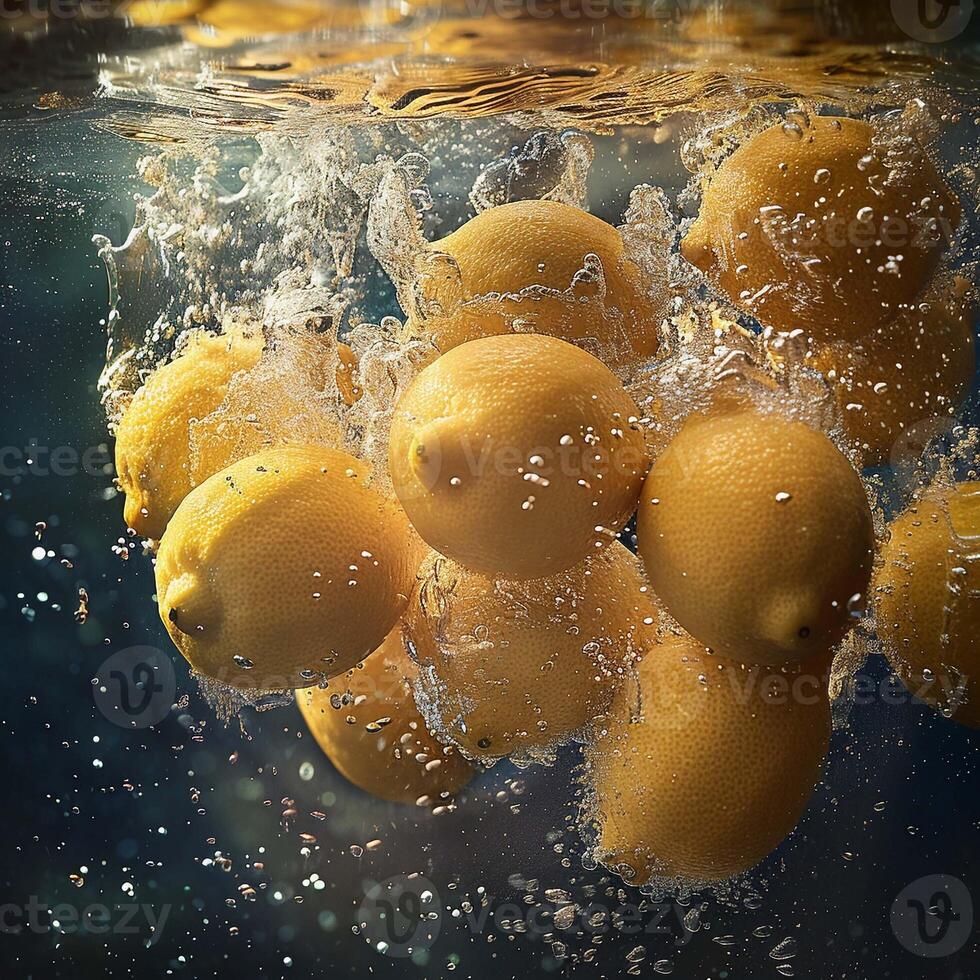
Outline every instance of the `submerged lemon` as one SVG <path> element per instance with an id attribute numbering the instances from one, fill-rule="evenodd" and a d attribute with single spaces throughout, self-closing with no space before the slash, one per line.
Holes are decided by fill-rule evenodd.
<path id="1" fill-rule="evenodd" d="M 192 486 L 189 425 L 192 419 L 201 419 L 213 412 L 223 401 L 230 381 L 236 373 L 251 369 L 259 360 L 263 347 L 262 334 L 239 331 L 217 336 L 200 331 L 192 334 L 179 356 L 156 370 L 136 393 L 117 427 L 115 455 L 119 483 L 126 496 L 124 514 L 127 525 L 146 537 L 157 539 L 162 535 L 169 519 Z"/>
<path id="2" fill-rule="evenodd" d="M 789 121 L 749 138 L 720 166 L 706 187 L 700 212 L 682 244 L 683 255 L 716 282 L 732 300 L 767 325 L 786 332 L 799 328 L 825 339 L 854 339 L 894 316 L 926 287 L 959 221 L 961 209 L 955 197 L 912 136 L 882 142 L 868 123 L 843 117 L 813 117 L 807 124 Z"/>
<path id="3" fill-rule="evenodd" d="M 524 200 L 489 208 L 431 246 L 432 253 L 450 255 L 460 272 L 464 306 L 453 315 L 430 318 L 423 326 L 442 353 L 476 338 L 515 332 L 547 334 L 580 345 L 611 365 L 628 365 L 650 358 L 658 348 L 658 330 L 667 308 L 666 274 L 656 279 L 642 270 L 627 254 L 621 232 L 604 221 L 576 207 L 548 200 Z"/>
<path id="4" fill-rule="evenodd" d="M 406 654 L 399 625 L 365 661 L 326 688 L 312 687 L 296 692 L 297 703 L 313 737 L 336 768 L 354 785 L 380 798 L 396 802 L 416 803 L 424 798 L 435 805 L 464 786 L 473 775 L 473 767 L 456 751 L 439 743 L 429 732 L 415 705 L 412 688 L 418 676 L 418 667 Z"/>
<path id="5" fill-rule="evenodd" d="M 829 658 L 825 656 L 778 671 L 745 666 L 736 661 L 712 655 L 689 636 L 671 636 L 644 656 L 633 679 L 618 691 L 602 732 L 588 750 L 600 835 L 597 854 L 606 865 L 620 870 L 637 886 L 656 876 L 717 882 L 755 866 L 794 829 L 818 779 L 830 732 L 830 710 L 825 672 Z"/>
<path id="6" fill-rule="evenodd" d="M 913 694 L 955 720 L 973 727 L 980 727 L 980 639 L 980 482 L 960 483 L 951 492 L 936 486 L 892 523 L 875 584 L 878 633 L 892 667 Z"/>
<path id="7" fill-rule="evenodd" d="M 860 447 L 867 463 L 886 462 L 902 439 L 913 434 L 917 425 L 939 418 L 949 418 L 957 409 L 970 384 L 976 364 L 971 316 L 964 304 L 954 298 L 944 297 L 900 313 L 896 319 L 880 326 L 860 341 L 816 346 L 812 363 L 831 380 L 848 436 Z"/>
<path id="8" fill-rule="evenodd" d="M 563 341 L 539 335 L 510 335 L 471 341 L 438 358 L 416 377 L 396 408 L 390 434 L 389 463 L 393 486 L 417 531 L 431 547 L 474 571 L 506 578 L 536 578 L 567 569 L 613 539 L 633 511 L 646 466 L 644 438 L 635 423 L 639 411 L 617 378 L 593 356 Z"/>
<path id="9" fill-rule="evenodd" d="M 800 421 L 738 408 L 689 419 L 652 467 L 641 494 L 637 529 L 638 543 L 654 591 L 677 621 L 702 643 L 753 664 L 776 664 L 799 660 L 830 648 L 847 631 L 853 612 L 863 607 L 874 549 L 872 516 L 860 477 L 827 437 Z"/>
<path id="10" fill-rule="evenodd" d="M 195 332 L 177 357 L 155 371 L 137 393 L 121 419 L 116 434 L 116 458 L 120 484 L 126 495 L 125 515 L 128 525 L 147 537 L 159 539 L 173 511 L 191 489 L 231 463 L 273 445 L 289 443 L 338 446 L 342 443 L 337 414 L 331 409 L 334 385 L 327 385 L 328 366 L 336 362 L 336 390 L 351 405 L 358 391 L 352 381 L 353 353 L 342 344 L 333 352 L 325 338 L 317 334 L 287 334 L 265 347 L 261 334 L 237 330 L 218 336 Z"/>
<path id="11" fill-rule="evenodd" d="M 300 687 L 345 672 L 377 648 L 403 611 L 420 557 L 405 516 L 397 505 L 366 486 L 367 465 L 340 451 L 319 447 L 283 447 L 267 450 L 231 465 L 192 490 L 179 506 L 162 537 L 156 563 L 156 581 L 160 615 L 172 639 L 196 672 L 235 688 L 263 691 Z"/>
<path id="12" fill-rule="evenodd" d="M 551 746 L 578 732 L 608 707 L 614 690 L 631 663 L 653 643 L 656 615 L 636 558 L 618 542 L 567 572 L 530 582 L 500 582 L 466 570 L 434 554 L 421 565 L 418 594 L 412 599 L 405 628 L 421 666 L 420 699 L 429 720 L 471 756 L 489 759 Z"/>

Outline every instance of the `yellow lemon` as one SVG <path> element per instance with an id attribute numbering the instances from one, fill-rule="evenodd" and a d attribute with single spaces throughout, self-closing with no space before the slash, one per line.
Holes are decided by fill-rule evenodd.
<path id="1" fill-rule="evenodd" d="M 583 728 L 608 707 L 615 687 L 630 664 L 653 643 L 656 613 L 645 586 L 638 560 L 618 542 L 570 570 L 542 580 L 508 583 L 470 572 L 434 553 L 421 565 L 418 590 L 406 615 L 406 632 L 421 666 L 419 699 L 429 720 L 472 757 L 491 759 L 555 745 Z"/>
<path id="2" fill-rule="evenodd" d="M 235 374 L 253 368 L 261 356 L 263 345 L 261 334 L 238 331 L 216 337 L 202 331 L 193 333 L 178 357 L 156 370 L 136 393 L 117 427 L 115 455 L 119 483 L 126 496 L 124 514 L 127 525 L 146 537 L 159 539 L 171 516 L 193 485 L 190 470 L 189 426 L 192 419 L 201 419 L 213 412 L 223 401 L 230 381 Z"/>
<path id="3" fill-rule="evenodd" d="M 354 785 L 380 798 L 396 802 L 437 804 L 463 787 L 473 775 L 473 767 L 451 747 L 443 746 L 430 734 L 414 703 L 413 686 L 418 676 L 418 667 L 406 654 L 399 625 L 365 661 L 328 688 L 311 687 L 296 692 L 297 703 L 313 737 L 336 768 Z"/>
<path id="4" fill-rule="evenodd" d="M 767 325 L 786 332 L 799 328 L 825 339 L 854 339 L 894 316 L 926 287 L 960 219 L 959 203 L 912 136 L 880 142 L 869 123 L 842 117 L 813 117 L 808 124 L 787 121 L 750 138 L 722 163 L 706 187 L 700 212 L 681 245 L 683 254 L 718 284 L 732 300 Z"/>
<path id="5" fill-rule="evenodd" d="M 177 509 L 162 538 L 156 562 L 156 583 L 160 615 L 174 642 L 196 672 L 235 688 L 263 691 L 302 687 L 347 671 L 378 647 L 404 610 L 420 556 L 405 516 L 397 505 L 366 486 L 367 466 L 345 453 L 323 447 L 279 447 L 238 461 L 192 490 Z"/>
<path id="6" fill-rule="evenodd" d="M 417 531 L 431 547 L 474 571 L 507 578 L 535 578 L 565 570 L 611 540 L 633 512 L 646 466 L 643 435 L 635 424 L 639 411 L 617 378 L 593 356 L 563 341 L 540 335 L 510 335 L 471 341 L 438 358 L 416 377 L 396 408 L 390 434 L 389 463 L 393 486 Z"/>
<path id="7" fill-rule="evenodd" d="M 912 693 L 958 722 L 977 728 L 980 724 L 980 640 L 980 482 L 959 483 L 951 493 L 936 486 L 891 524 L 889 539 L 882 551 L 883 562 L 876 576 L 877 631 L 893 668 Z"/>
<path id="8" fill-rule="evenodd" d="M 270 447 L 284 444 L 342 446 L 339 406 L 347 397 L 345 386 L 352 376 L 340 345 L 333 347 L 331 338 L 314 331 L 285 331 L 271 340 L 257 364 L 248 371 L 237 374 L 230 380 L 222 404 L 206 417 L 190 420 L 189 437 L 191 487 L 195 486 L 231 463 Z M 327 382 L 332 367 L 336 381 L 333 385 Z"/>
<path id="9" fill-rule="evenodd" d="M 855 611 L 863 606 L 875 546 L 872 517 L 860 477 L 827 437 L 802 422 L 771 414 L 737 410 L 690 418 L 654 464 L 641 493 L 637 530 L 638 543 L 653 589 L 676 620 L 700 642 L 755 664 L 777 664 L 801 659 L 828 649 L 844 635 Z"/>
<path id="10" fill-rule="evenodd" d="M 218 336 L 196 331 L 178 356 L 154 372 L 135 396 L 121 419 L 116 434 L 116 458 L 120 484 L 126 495 L 125 515 L 128 525 L 147 537 L 158 539 L 175 509 L 190 489 L 231 463 L 270 446 L 289 442 L 338 446 L 342 442 L 336 412 L 332 412 L 325 378 L 331 361 L 329 341 L 317 334 L 284 335 L 264 352 L 262 334 L 238 330 Z M 353 353 L 339 344 L 335 355 L 337 387 L 341 397 L 351 405 L 357 396 Z"/>
<path id="11" fill-rule="evenodd" d="M 432 253 L 447 254 L 456 262 L 461 278 L 463 307 L 454 314 L 427 319 L 424 327 L 442 353 L 473 339 L 515 331 L 547 334 L 582 346 L 611 365 L 633 364 L 650 358 L 657 351 L 659 326 L 667 310 L 666 277 L 653 282 L 627 254 L 619 230 L 581 209 L 554 201 L 524 200 L 489 208 L 431 246 Z"/>
<path id="12" fill-rule="evenodd" d="M 957 409 L 970 384 L 976 364 L 971 316 L 962 303 L 943 301 L 913 307 L 859 341 L 816 346 L 811 363 L 831 381 L 848 436 L 861 448 L 867 463 L 886 462 L 903 436 L 911 433 L 917 424 L 950 415 Z"/>
<path id="13" fill-rule="evenodd" d="M 826 677 L 827 656 L 774 671 L 711 655 L 689 636 L 672 636 L 648 652 L 637 668 L 636 678 L 619 689 L 603 730 L 588 750 L 599 829 L 598 858 L 639 886 L 654 877 L 677 877 L 698 881 L 721 882 L 756 865 L 794 829 L 818 779 L 830 732 L 830 710 Z"/>

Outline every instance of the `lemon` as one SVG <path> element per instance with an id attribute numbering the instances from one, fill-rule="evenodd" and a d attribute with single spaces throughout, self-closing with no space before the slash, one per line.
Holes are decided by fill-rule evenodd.
<path id="1" fill-rule="evenodd" d="M 238 331 L 218 336 L 199 331 L 191 334 L 180 355 L 155 371 L 137 392 L 119 423 L 116 433 L 115 458 L 119 484 L 126 496 L 124 515 L 127 525 L 146 537 L 158 539 L 178 505 L 192 487 L 189 427 L 191 420 L 207 417 L 223 402 L 230 381 L 235 374 L 253 368 L 261 356 L 263 345 L 261 334 Z"/>
<path id="2" fill-rule="evenodd" d="M 912 432 L 919 423 L 954 413 L 970 385 L 976 363 L 971 317 L 964 305 L 944 297 L 937 302 L 914 306 L 856 343 L 844 342 L 817 346 L 811 363 L 831 381 L 847 434 L 862 451 L 867 464 L 887 461 L 902 437 Z"/>
<path id="3" fill-rule="evenodd" d="M 630 664 L 652 644 L 657 613 L 648 594 L 638 560 L 618 542 L 570 570 L 545 579 L 527 582 L 504 582 L 473 573 L 434 553 L 421 564 L 418 589 L 406 617 L 406 632 L 421 667 L 419 701 L 427 705 L 425 716 L 471 757 L 491 759 L 552 746 L 581 730 L 608 707 L 615 687 Z"/>
<path id="4" fill-rule="evenodd" d="M 830 711 L 826 677 L 827 656 L 775 671 L 712 655 L 689 636 L 669 636 L 641 660 L 634 678 L 617 692 L 604 728 L 587 750 L 599 827 L 598 858 L 639 886 L 656 877 L 676 877 L 698 881 L 721 882 L 756 865 L 794 829 L 818 779 L 830 732 Z"/>
<path id="5" fill-rule="evenodd" d="M 637 527 L 638 543 L 653 589 L 673 617 L 701 643 L 750 663 L 775 664 L 798 660 L 828 649 L 841 638 L 864 601 L 874 550 L 873 520 L 860 477 L 827 437 L 804 423 L 775 415 L 735 409 L 690 418 L 652 467 L 641 494 Z"/>
<path id="6" fill-rule="evenodd" d="M 221 405 L 211 415 L 190 421 L 190 485 L 195 486 L 232 463 L 272 446 L 288 444 L 341 447 L 342 441 L 338 410 L 345 398 L 342 381 L 350 378 L 338 350 L 331 350 L 328 339 L 316 333 L 304 332 L 275 338 L 252 369 L 232 377 Z M 326 379 L 331 362 L 335 365 L 336 384 L 328 386 Z"/>
<path id="7" fill-rule="evenodd" d="M 121 419 L 116 434 L 116 458 L 120 484 L 126 495 L 125 515 L 128 525 L 147 537 L 158 539 L 175 509 L 190 489 L 231 463 L 270 446 L 289 442 L 340 446 L 342 439 L 336 413 L 331 411 L 326 376 L 332 360 L 336 361 L 336 387 L 342 399 L 352 405 L 358 394 L 355 358 L 346 345 L 339 345 L 332 359 L 329 341 L 317 334 L 284 335 L 263 351 L 262 335 L 238 329 L 219 336 L 196 331 L 178 356 L 154 372 L 135 396 Z"/>
<path id="8" fill-rule="evenodd" d="M 646 466 L 643 435 L 636 424 L 638 410 L 618 379 L 596 358 L 567 342 L 540 335 L 508 335 L 471 341 L 446 353 L 418 374 L 396 408 L 390 434 L 389 467 L 395 491 L 417 531 L 431 547 L 472 570 L 506 578 L 535 578 L 565 570 L 611 540 L 633 512 Z"/>
<path id="9" fill-rule="evenodd" d="M 875 588 L 878 633 L 892 667 L 913 694 L 955 720 L 975 728 L 980 727 L 980 687 L 975 681 L 980 672 L 980 571 L 980 482 L 959 483 L 951 493 L 936 486 L 891 524 L 890 537 L 882 551 L 882 564 L 876 575 Z"/>
<path id="10" fill-rule="evenodd" d="M 908 306 L 927 285 L 960 219 L 960 205 L 924 152 L 910 136 L 887 143 L 877 140 L 869 123 L 842 117 L 813 117 L 808 124 L 787 121 L 750 138 L 720 165 L 705 189 L 700 213 L 682 243 L 682 254 L 717 283 L 733 301 L 768 325 L 785 332 L 800 328 L 823 339 L 855 339 Z"/>
<path id="11" fill-rule="evenodd" d="M 379 646 L 404 610 L 420 556 L 405 517 L 396 504 L 373 491 L 366 483 L 367 465 L 342 452 L 323 447 L 279 447 L 238 461 L 192 490 L 177 509 L 162 538 L 156 562 L 156 583 L 160 615 L 174 642 L 196 672 L 235 688 L 263 691 L 302 687 L 347 671 Z"/>
<path id="12" fill-rule="evenodd" d="M 424 328 L 442 353 L 473 339 L 515 331 L 547 334 L 582 346 L 611 365 L 631 365 L 650 358 L 658 348 L 658 330 L 667 308 L 666 278 L 653 282 L 626 253 L 623 238 L 616 228 L 581 209 L 554 201 L 527 199 L 487 209 L 429 248 L 433 254 L 448 254 L 459 268 L 464 306 L 455 313 L 426 320 Z"/>
<path id="13" fill-rule="evenodd" d="M 297 703 L 311 733 L 324 753 L 345 778 L 368 793 L 393 802 L 416 803 L 423 799 L 435 805 L 463 787 L 473 775 L 473 767 L 450 747 L 443 746 L 430 735 L 413 699 L 413 688 L 419 669 L 405 652 L 400 626 L 396 626 L 378 649 L 361 664 L 327 688 L 311 687 L 296 692 Z"/>

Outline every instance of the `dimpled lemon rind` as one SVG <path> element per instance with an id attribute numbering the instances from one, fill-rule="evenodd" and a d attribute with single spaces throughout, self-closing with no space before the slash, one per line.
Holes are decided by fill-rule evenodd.
<path id="1" fill-rule="evenodd" d="M 748 139 L 719 167 L 706 188 L 698 217 L 682 242 L 682 254 L 720 286 L 734 302 L 766 324 L 784 332 L 800 328 L 824 339 L 855 339 L 908 306 L 928 284 L 960 218 L 960 205 L 923 151 L 910 136 L 885 146 L 873 140 L 874 132 L 868 123 L 842 117 L 813 117 L 807 125 L 787 121 Z"/>
<path id="2" fill-rule="evenodd" d="M 192 334 L 179 356 L 156 370 L 136 393 L 117 427 L 115 456 L 119 483 L 126 496 L 124 514 L 127 525 L 146 537 L 159 540 L 171 516 L 193 485 L 190 469 L 189 427 L 192 419 L 201 419 L 213 412 L 223 401 L 230 382 L 235 373 L 252 369 L 261 357 L 263 342 L 261 335 L 238 331 L 217 337 L 201 331 Z"/>
<path id="3" fill-rule="evenodd" d="M 882 563 L 876 575 L 875 590 L 878 633 L 891 666 L 913 694 L 956 721 L 974 728 L 980 728 L 980 641 L 980 482 L 961 483 L 951 492 L 935 487 L 891 524 L 889 539 L 882 550 Z"/>
<path id="4" fill-rule="evenodd" d="M 419 669 L 405 651 L 400 626 L 396 626 L 376 651 L 346 675 L 336 678 L 328 688 L 310 687 L 296 692 L 297 703 L 313 738 L 341 774 L 360 789 L 385 800 L 409 804 L 424 800 L 435 805 L 461 789 L 473 776 L 473 767 L 457 752 L 440 744 L 429 732 L 412 696 Z M 335 708 L 331 702 L 339 696 L 341 704 Z"/>
<path id="5" fill-rule="evenodd" d="M 669 636 L 641 660 L 635 678 L 618 690 L 603 731 L 587 750 L 600 833 L 597 856 L 610 868 L 619 869 L 633 884 L 642 885 L 654 877 L 719 882 L 754 867 L 794 829 L 819 778 L 830 735 L 830 709 L 825 675 L 827 655 L 777 672 L 712 655 L 689 636 Z"/>
<path id="6" fill-rule="evenodd" d="M 633 512 L 646 466 L 644 439 L 636 423 L 639 411 L 617 378 L 593 356 L 563 341 L 539 335 L 509 335 L 472 341 L 445 353 L 417 376 L 396 408 L 390 435 L 389 464 L 393 487 L 415 528 L 432 548 L 475 571 L 510 579 L 536 578 L 568 569 L 611 541 Z"/>
<path id="7" fill-rule="evenodd" d="M 156 563 L 156 583 L 160 615 L 174 642 L 196 672 L 236 689 L 263 691 L 302 687 L 349 670 L 379 646 L 405 608 L 420 555 L 402 510 L 366 485 L 367 465 L 340 451 L 319 447 L 283 447 L 267 450 L 230 465 L 191 491 L 176 511 L 161 540 Z"/>
<path id="8" fill-rule="evenodd" d="M 755 664 L 779 664 L 800 660 L 831 648 L 853 623 L 852 614 L 864 608 L 875 543 L 872 518 L 862 482 L 852 467 L 826 436 L 801 422 L 770 414 L 737 410 L 690 418 L 652 467 L 641 494 L 637 525 L 638 544 L 652 587 L 673 617 L 701 643 Z"/>
<path id="9" fill-rule="evenodd" d="M 424 326 L 437 348 L 444 353 L 465 342 L 482 337 L 519 331 L 546 334 L 582 346 L 612 366 L 632 365 L 650 358 L 658 348 L 658 330 L 667 308 L 666 277 L 653 281 L 626 255 L 623 238 L 616 228 L 587 212 L 567 204 L 544 200 L 527 200 L 505 204 L 483 211 L 456 231 L 431 245 L 433 252 L 449 254 L 459 268 L 464 303 L 494 293 L 494 298 L 466 306 L 452 315 L 428 320 Z M 602 286 L 599 282 L 587 256 L 594 256 L 600 261 Z"/>
<path id="10" fill-rule="evenodd" d="M 487 760 L 553 746 L 581 730 L 608 707 L 615 688 L 636 658 L 652 645 L 657 614 L 648 594 L 638 560 L 618 542 L 571 570 L 552 577 L 529 582 L 499 582 L 467 570 L 433 553 L 421 566 L 418 589 L 406 617 L 406 632 L 421 667 L 419 699 L 430 722 L 471 756 Z"/>

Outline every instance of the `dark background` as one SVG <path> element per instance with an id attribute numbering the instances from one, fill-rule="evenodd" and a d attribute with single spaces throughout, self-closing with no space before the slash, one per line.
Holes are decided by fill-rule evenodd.
<path id="1" fill-rule="evenodd" d="M 170 912 L 153 944 L 143 918 L 138 934 L 0 930 L 0 977 L 278 977 L 334 975 L 516 977 L 556 972 L 562 967 L 540 935 L 508 932 L 502 902 L 546 901 L 545 889 L 557 887 L 609 907 L 641 901 L 637 893 L 582 865 L 575 833 L 566 826 L 575 813 L 574 749 L 565 751 L 554 769 L 520 772 L 504 762 L 476 782 L 457 812 L 437 817 L 373 800 L 343 782 L 304 732 L 295 707 L 245 716 L 244 728 L 222 726 L 189 677 L 156 616 L 150 562 L 126 536 L 109 472 L 57 473 L 35 449 L 39 464 L 18 475 L 8 472 L 26 446 L 69 447 L 79 455 L 109 443 L 95 385 L 105 349 L 106 278 L 90 239 L 96 231 L 121 242 L 132 220 L 136 145 L 93 131 L 91 108 L 38 118 L 33 114 L 0 122 L 0 439 L 6 468 L 0 478 L 0 727 L 6 794 L 0 817 L 0 903 L 85 906 L 137 902 Z M 699 896 L 678 907 L 681 915 L 703 901 L 702 928 L 678 948 L 677 908 L 666 910 L 666 934 L 589 934 L 581 925 L 560 937 L 577 963 L 563 968 L 618 977 L 641 961 L 626 956 L 644 945 L 643 976 L 662 959 L 682 978 L 780 977 L 769 953 L 784 936 L 796 939 L 793 976 L 821 978 L 964 978 L 980 974 L 975 938 L 954 956 L 930 961 L 908 953 L 893 936 L 888 913 L 897 893 L 921 875 L 951 874 L 965 881 L 979 903 L 977 735 L 919 705 L 876 698 L 853 709 L 849 726 L 835 734 L 826 773 L 796 834 L 730 897 Z M 414 960 L 380 956 L 354 928 L 369 883 L 415 870 L 434 882 L 442 909 L 441 932 L 428 952 Z M 131 732 L 106 720 L 94 704 L 92 680 L 107 656 L 138 643 L 173 653 L 178 705 L 157 728 Z M 476 930 L 448 910 L 480 902 L 480 886 L 494 914 Z M 620 212 L 627 186 L 613 183 L 601 204 Z M 82 587 L 90 596 L 88 620 L 79 625 L 73 617 Z M 382 845 L 357 856 L 351 848 L 375 839 Z M 866 671 L 877 681 L 886 676 L 880 661 Z M 645 930 L 658 913 L 641 911 Z"/>

